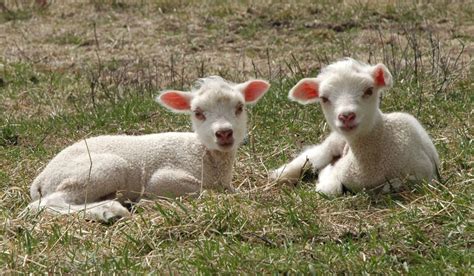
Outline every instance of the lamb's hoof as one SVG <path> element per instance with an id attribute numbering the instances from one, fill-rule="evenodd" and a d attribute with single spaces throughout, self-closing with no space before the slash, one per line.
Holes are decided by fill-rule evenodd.
<path id="1" fill-rule="evenodd" d="M 123 218 L 129 217 L 131 216 L 128 210 L 126 212 L 122 212 L 118 213 L 114 212 L 107 212 L 107 211 L 102 214 L 103 220 L 104 222 L 111 223 L 115 222 L 120 219 Z"/>
<path id="2" fill-rule="evenodd" d="M 279 177 L 280 177 L 281 173 L 279 169 L 274 169 L 276 170 L 271 170 L 268 175 L 268 179 L 271 181 L 278 181 Z"/>
<path id="3" fill-rule="evenodd" d="M 224 187 L 224 191 L 229 194 L 233 194 L 237 193 L 237 191 L 234 187 L 230 186 L 226 186 L 228 187 Z"/>
<path id="4" fill-rule="evenodd" d="M 112 223 L 123 217 L 130 217 L 131 215 L 127 208 L 126 208 L 116 201 L 110 201 L 112 202 L 105 203 L 99 206 L 96 206 L 90 209 L 89 214 L 90 214 L 89 219 L 106 223 Z"/>
<path id="5" fill-rule="evenodd" d="M 381 193 L 384 194 L 399 192 L 401 189 L 403 185 L 403 181 L 400 179 L 391 179 L 391 180 L 384 183 L 381 189 Z"/>
<path id="6" fill-rule="evenodd" d="M 276 169 L 269 172 L 268 179 L 271 181 L 273 181 L 279 184 L 289 185 L 293 186 L 296 185 L 299 180 L 299 178 L 289 176 L 284 169 L 280 168 L 281 169 Z"/>

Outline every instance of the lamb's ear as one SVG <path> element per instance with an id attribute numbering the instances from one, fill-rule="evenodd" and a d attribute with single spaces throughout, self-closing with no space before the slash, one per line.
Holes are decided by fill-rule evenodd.
<path id="1" fill-rule="evenodd" d="M 237 90 L 241 92 L 244 97 L 246 103 L 248 104 L 252 104 L 257 102 L 268 90 L 270 86 L 270 85 L 267 81 L 261 80 L 251 80 L 244 83 L 238 84 L 236 86 Z"/>
<path id="2" fill-rule="evenodd" d="M 319 101 L 319 84 L 316 78 L 304 78 L 297 83 L 290 91 L 288 96 L 290 100 L 296 101 L 301 104 L 305 104 L 314 103 Z"/>
<path id="3" fill-rule="evenodd" d="M 374 83 L 376 87 L 381 88 L 390 88 L 392 85 L 392 76 L 391 74 L 385 65 L 381 63 L 379 63 L 373 67 L 372 75 L 374 79 Z"/>
<path id="4" fill-rule="evenodd" d="M 190 111 L 191 105 L 191 101 L 194 95 L 189 92 L 175 91 L 163 91 L 157 98 L 156 96 L 156 101 L 171 110 L 175 112 L 186 112 Z"/>

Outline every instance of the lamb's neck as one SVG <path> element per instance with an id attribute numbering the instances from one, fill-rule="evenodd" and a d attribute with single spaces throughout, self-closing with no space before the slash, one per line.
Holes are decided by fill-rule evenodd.
<path id="1" fill-rule="evenodd" d="M 235 150 L 231 151 L 225 152 L 214 150 L 208 150 L 207 152 L 211 161 L 215 164 L 216 167 L 227 166 L 230 164 L 232 167 L 233 161 L 234 157 L 235 159 L 236 152 Z"/>
<path id="2" fill-rule="evenodd" d="M 231 184 L 233 169 L 234 158 L 236 154 L 236 151 L 223 152 L 219 151 L 207 150 L 205 156 L 203 160 L 203 184 L 206 188 L 223 189 L 232 189 Z"/>
<path id="3" fill-rule="evenodd" d="M 355 154 L 353 155 L 359 156 L 366 155 L 368 150 L 375 152 L 379 152 L 382 145 L 379 141 L 381 140 L 384 132 L 384 124 L 383 117 L 380 111 L 374 118 L 372 123 L 372 127 L 365 132 L 361 133 L 354 137 L 348 138 L 347 141 L 351 150 Z"/>

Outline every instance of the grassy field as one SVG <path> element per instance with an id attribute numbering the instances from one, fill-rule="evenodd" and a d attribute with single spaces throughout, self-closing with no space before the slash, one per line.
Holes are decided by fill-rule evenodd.
<path id="1" fill-rule="evenodd" d="M 106 0 L 60 1 L 6 0 L 0 4 L 0 273 L 105 273 L 248 273 L 421 274 L 474 274 L 473 229 L 473 99 L 474 7 L 471 1 L 292 1 L 288 4 L 282 1 L 165 0 L 145 1 Z M 172 114 L 153 102 L 153 96 L 165 88 L 188 89 L 198 77 L 216 74 L 235 82 L 257 77 L 267 79 L 272 83 L 271 90 L 258 105 L 250 109 L 249 140 L 239 151 L 233 182 L 239 193 L 229 195 L 207 192 L 196 199 L 182 198 L 174 200 L 143 201 L 135 206 L 133 216 L 108 225 L 86 221 L 79 216 L 26 215 L 21 212 L 30 201 L 28 189 L 33 179 L 54 155 L 74 141 L 101 134 L 142 134 L 170 131 L 189 131 L 190 124 L 185 115 Z M 290 159 L 305 146 L 320 142 L 329 131 L 318 105 L 302 106 L 287 100 L 288 90 L 302 77 L 315 76 L 323 66 L 346 55 L 369 63 L 384 62 L 392 72 L 396 84 L 384 96 L 381 109 L 386 112 L 401 111 L 416 115 L 433 138 L 442 160 L 440 183 L 410 185 L 398 194 L 377 195 L 364 193 L 328 199 L 314 192 L 314 183 L 302 180 L 297 187 L 280 186 L 266 180 L 267 171 Z"/>

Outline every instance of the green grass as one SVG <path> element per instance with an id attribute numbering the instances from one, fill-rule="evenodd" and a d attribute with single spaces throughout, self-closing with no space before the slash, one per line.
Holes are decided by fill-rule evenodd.
<path id="1" fill-rule="evenodd" d="M 92 1 L 81 3 L 52 3 L 38 16 L 27 4 L 6 3 L 8 10 L 29 12 L 29 16 L 0 21 L 9 39 L 0 48 L 4 54 L 0 59 L 0 180 L 0 266 L 3 273 L 16 274 L 65 273 L 69 274 L 100 273 L 253 274 L 257 273 L 352 274 L 473 274 L 473 186 L 472 157 L 474 153 L 472 119 L 472 36 L 469 32 L 472 5 L 421 2 L 415 6 L 412 2 L 364 4 L 360 1 L 348 2 L 320 1 L 316 4 L 255 1 L 252 5 L 241 2 L 215 1 L 167 1 Z M 235 82 L 257 77 L 270 80 L 272 87 L 259 104 L 250 108 L 249 140 L 238 152 L 233 184 L 240 187 L 237 194 L 205 193 L 198 198 L 143 201 L 133 207 L 133 217 L 108 224 L 86 221 L 80 216 L 26 215 L 21 212 L 30 201 L 28 189 L 33 179 L 52 157 L 67 145 L 86 137 L 104 134 L 142 134 L 170 131 L 187 131 L 191 128 L 187 116 L 169 113 L 153 101 L 153 96 L 165 88 L 188 89 L 199 76 L 218 74 Z M 277 186 L 267 180 L 266 172 L 289 160 L 305 146 L 320 142 L 329 131 L 318 105 L 302 106 L 287 100 L 288 90 L 302 77 L 315 76 L 321 67 L 344 56 L 350 56 L 373 63 L 384 62 L 394 75 L 395 85 L 384 95 L 381 108 L 384 112 L 403 111 L 415 115 L 430 133 L 441 157 L 441 183 L 407 183 L 407 189 L 399 193 L 382 195 L 364 193 L 330 199 L 314 192 L 314 182 L 304 180 L 296 187 Z M 91 14 L 96 18 L 96 35 L 89 19 Z M 53 35 L 49 30 L 60 29 Z"/>

